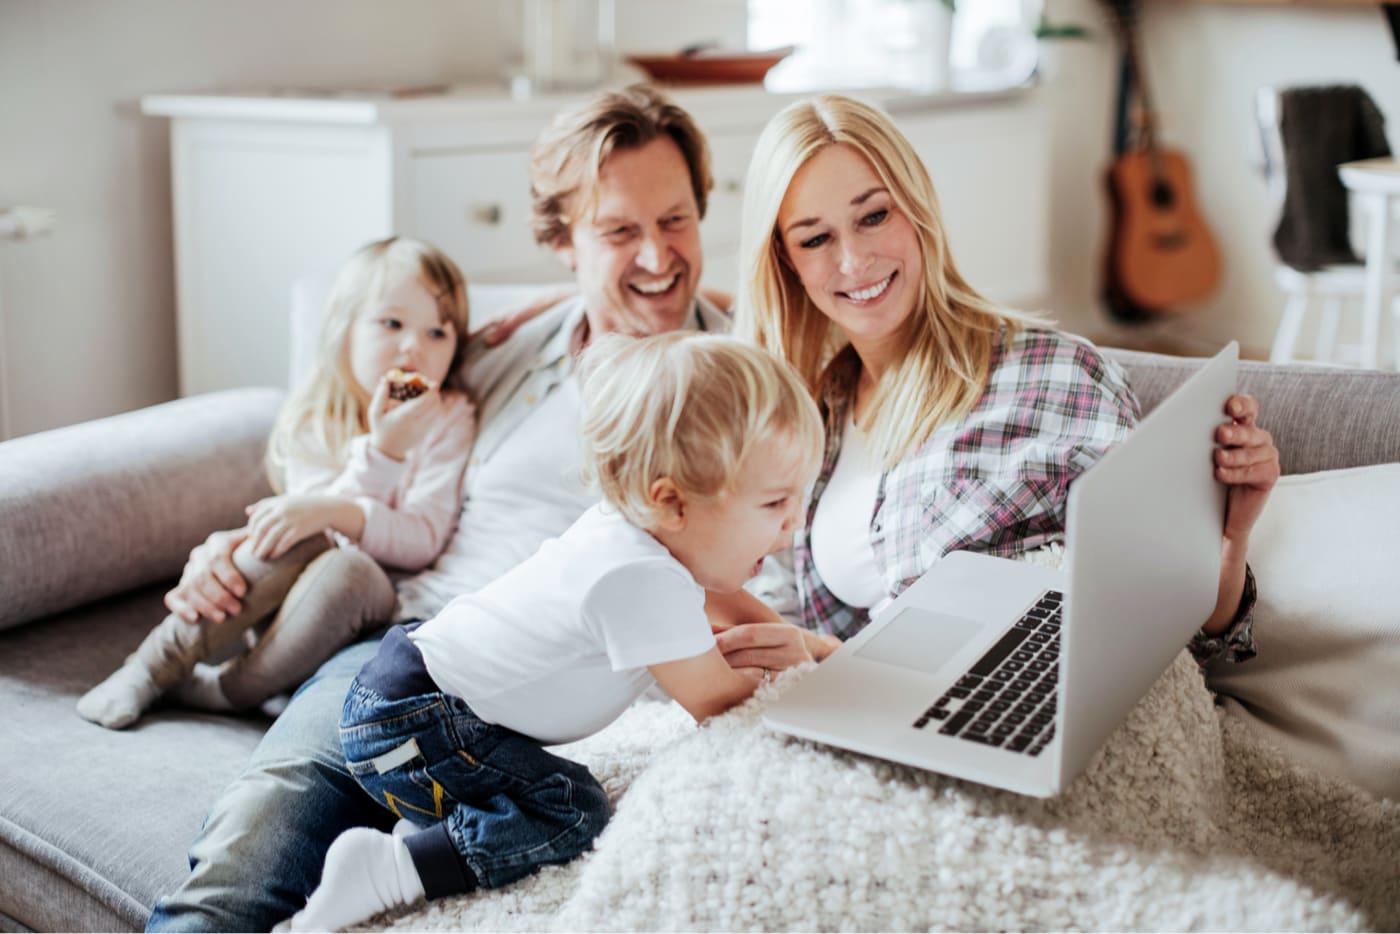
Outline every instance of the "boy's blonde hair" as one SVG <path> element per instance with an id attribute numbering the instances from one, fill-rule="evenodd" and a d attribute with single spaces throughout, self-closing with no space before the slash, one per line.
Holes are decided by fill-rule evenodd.
<path id="1" fill-rule="evenodd" d="M 876 458 L 888 468 L 926 440 L 940 424 L 965 416 L 981 397 L 999 341 L 1026 325 L 1044 322 L 1039 316 L 998 308 L 967 283 L 955 265 L 932 182 L 919 156 L 888 115 L 868 104 L 840 95 L 824 95 L 793 103 L 777 114 L 760 134 L 748 171 L 741 222 L 740 279 L 734 333 L 764 346 L 791 363 L 819 399 L 832 379 L 849 376 L 856 360 L 842 334 L 812 302 L 786 258 L 777 222 L 781 205 L 797 172 L 820 152 L 837 143 L 847 145 L 867 161 L 915 230 L 923 260 L 916 309 L 906 326 L 905 355 L 886 372 L 858 424 L 869 434 Z"/>
<path id="2" fill-rule="evenodd" d="M 605 498 L 636 526 L 653 530 L 665 516 L 657 512 L 648 493 L 656 480 L 668 476 L 683 494 L 705 500 L 733 490 L 742 464 L 758 442 L 776 433 L 788 437 L 796 464 L 813 474 L 821 458 L 823 431 L 817 408 L 792 368 L 764 350 L 727 336 L 671 332 L 644 338 L 595 334 L 580 364 L 583 406 L 582 433 L 584 472 L 589 479 L 598 483 Z"/>
<path id="3" fill-rule="evenodd" d="M 422 241 L 398 236 L 365 244 L 346 261 L 335 279 L 322 320 L 316 367 L 306 381 L 294 390 L 279 414 L 270 438 L 265 464 L 272 487 L 281 492 L 286 463 L 290 457 L 334 466 L 344 463 L 350 441 L 368 430 L 368 398 L 356 383 L 350 365 L 350 336 L 355 319 L 382 296 L 397 275 L 416 275 L 437 302 L 441 323 L 452 323 L 457 343 L 443 389 L 463 391 L 464 383 L 460 371 L 469 329 L 469 312 L 465 280 L 457 265 L 439 249 Z"/>

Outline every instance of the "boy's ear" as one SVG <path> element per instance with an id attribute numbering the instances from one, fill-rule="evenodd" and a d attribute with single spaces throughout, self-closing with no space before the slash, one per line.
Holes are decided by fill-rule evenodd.
<path id="1" fill-rule="evenodd" d="M 656 514 L 659 527 L 667 531 L 678 531 L 685 527 L 685 497 L 670 477 L 661 477 L 654 481 L 648 489 L 648 499 Z"/>

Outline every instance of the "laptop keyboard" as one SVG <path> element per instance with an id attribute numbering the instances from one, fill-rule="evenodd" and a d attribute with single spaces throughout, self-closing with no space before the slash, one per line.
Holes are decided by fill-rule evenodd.
<path id="1" fill-rule="evenodd" d="M 939 733 L 1032 756 L 1038 755 L 1053 738 L 1057 699 L 1055 687 L 1058 681 L 1062 592 L 1048 589 L 1017 623 L 969 669 L 967 673 L 912 724 L 920 730 L 937 724 Z"/>

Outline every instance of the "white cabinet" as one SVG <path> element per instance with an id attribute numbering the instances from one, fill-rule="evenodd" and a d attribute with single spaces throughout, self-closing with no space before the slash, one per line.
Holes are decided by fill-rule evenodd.
<path id="1" fill-rule="evenodd" d="M 184 395 L 241 385 L 285 385 L 289 342 L 287 309 L 293 281 L 304 275 L 332 269 L 360 244 L 394 232 L 433 241 L 460 263 L 470 282 L 487 283 L 555 281 L 568 276 L 554 256 L 534 244 L 529 228 L 527 157 L 529 145 L 558 109 L 578 103 L 576 96 L 513 102 L 492 89 L 419 99 L 219 95 L 146 97 L 142 107 L 147 114 L 171 117 L 180 392 Z M 996 299 L 1019 304 L 1039 302 L 1046 291 L 1046 229 L 1048 214 L 1048 142 L 1041 105 L 1033 91 L 921 97 L 894 92 L 861 92 L 890 108 L 928 163 L 941 196 L 957 259 L 972 282 Z M 703 229 L 706 285 L 735 288 L 742 183 L 755 138 L 767 118 L 792 99 L 752 87 L 675 91 L 710 137 L 716 183 Z"/>

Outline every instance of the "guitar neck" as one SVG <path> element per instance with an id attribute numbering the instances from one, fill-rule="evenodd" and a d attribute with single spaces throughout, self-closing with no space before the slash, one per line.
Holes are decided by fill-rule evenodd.
<path id="1" fill-rule="evenodd" d="M 1143 147 L 1150 153 L 1155 169 L 1161 169 L 1157 141 L 1156 115 L 1138 34 L 1136 4 L 1133 0 L 1103 0 L 1103 4 L 1107 9 L 1126 57 L 1133 84 L 1136 88 L 1142 112 L 1142 128 Z"/>

